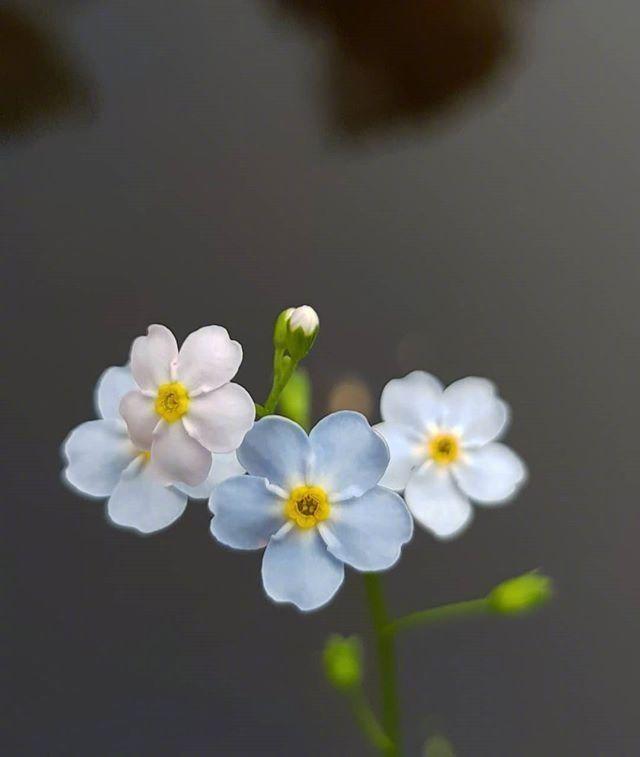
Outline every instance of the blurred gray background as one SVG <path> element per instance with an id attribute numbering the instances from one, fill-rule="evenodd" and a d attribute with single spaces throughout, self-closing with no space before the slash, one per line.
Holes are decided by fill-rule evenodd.
<path id="1" fill-rule="evenodd" d="M 368 755 L 343 703 L 320 678 L 319 650 L 330 631 L 368 633 L 361 578 L 352 571 L 333 605 L 309 617 L 265 601 L 259 581 L 260 555 L 226 552 L 209 537 L 206 504 L 193 502 L 175 528 L 147 539 L 114 529 L 104 520 L 102 504 L 73 495 L 60 484 L 59 444 L 72 427 L 91 417 L 94 380 L 107 365 L 125 363 L 131 340 L 153 322 L 167 323 L 180 339 L 202 324 L 222 323 L 245 348 L 239 379 L 259 401 L 268 390 L 271 322 L 281 308 L 309 302 L 320 314 L 323 330 L 308 364 L 314 376 L 316 417 L 350 399 L 377 420 L 378 394 L 388 379 L 422 367 L 449 381 L 470 374 L 492 377 L 515 411 L 509 442 L 530 463 L 531 481 L 515 504 L 481 513 L 465 536 L 444 546 L 420 530 L 386 581 L 394 613 L 479 595 L 504 578 L 540 566 L 557 580 L 558 600 L 540 615 L 520 620 L 473 621 L 406 634 L 399 647 L 407 755 L 418 755 L 428 734 L 445 732 L 461 757 L 632 756 L 640 754 L 638 715 L 638 384 L 640 123 L 638 5 L 630 0 L 499 0 L 405 1 L 228 0 L 39 2 L 0 4 L 0 96 L 3 355 L 2 657 L 5 665 L 2 752 L 8 755 Z"/>

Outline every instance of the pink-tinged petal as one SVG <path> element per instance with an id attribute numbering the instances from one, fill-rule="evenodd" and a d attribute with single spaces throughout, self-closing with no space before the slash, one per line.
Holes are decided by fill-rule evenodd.
<path id="1" fill-rule="evenodd" d="M 453 473 L 460 488 L 473 500 L 482 504 L 501 504 L 512 498 L 526 481 L 527 475 L 526 466 L 519 456 L 508 447 L 500 443 L 492 443 L 475 450 L 468 450 L 463 459 L 453 467 Z"/>
<path id="2" fill-rule="evenodd" d="M 230 381 L 236 374 L 242 361 L 242 348 L 238 342 L 231 340 L 226 328 L 213 325 L 201 328 L 188 336 L 180 349 L 176 371 L 177 378 L 189 391 L 192 396 L 219 388 Z"/>
<path id="3" fill-rule="evenodd" d="M 231 383 L 213 391 L 196 397 L 190 401 L 188 413 L 182 418 L 188 433 L 210 452 L 220 453 L 230 452 L 238 448 L 253 425 L 255 414 L 255 406 L 248 392 L 241 386 Z"/>
<path id="4" fill-rule="evenodd" d="M 205 480 L 211 467 L 211 453 L 187 433 L 182 422 L 178 421 L 170 424 L 163 421 L 158 427 L 155 433 L 151 450 L 151 459 L 150 464 L 157 475 L 166 484 L 177 482 L 182 482 L 194 487 Z"/>
<path id="5" fill-rule="evenodd" d="M 122 399 L 120 405 L 120 413 L 126 424 L 130 438 L 139 450 L 150 450 L 154 431 L 160 420 L 155 408 L 154 400 L 137 391 L 133 391 L 126 394 Z"/>
<path id="6" fill-rule="evenodd" d="M 174 366 L 178 356 L 178 350 L 175 338 L 171 331 L 164 326 L 158 324 L 149 326 L 147 336 L 138 337 L 134 340 L 131 351 L 131 369 L 135 380 L 142 391 L 155 393 L 159 385 L 172 381 L 172 363 Z"/>

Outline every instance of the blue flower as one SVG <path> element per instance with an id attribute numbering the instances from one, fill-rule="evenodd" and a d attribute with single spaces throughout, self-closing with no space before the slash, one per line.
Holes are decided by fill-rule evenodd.
<path id="1" fill-rule="evenodd" d="M 273 416 L 262 419 L 249 431 L 237 453 L 239 462 L 250 474 L 227 479 L 215 488 L 210 499 L 210 508 L 214 515 L 210 529 L 217 540 L 233 548 L 251 550 L 266 547 L 262 564 L 262 578 L 266 594 L 277 602 L 290 602 L 303 611 L 315 610 L 329 602 L 344 580 L 344 562 L 361 571 L 379 571 L 391 567 L 399 558 L 402 545 L 410 540 L 413 530 L 412 519 L 402 498 L 390 490 L 377 485 L 389 464 L 389 452 L 385 442 L 359 413 L 342 411 L 326 417 L 315 426 L 309 435 L 297 424 L 284 418 Z"/>

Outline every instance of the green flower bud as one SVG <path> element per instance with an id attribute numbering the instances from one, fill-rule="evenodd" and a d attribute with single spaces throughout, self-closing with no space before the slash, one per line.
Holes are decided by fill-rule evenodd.
<path id="1" fill-rule="evenodd" d="M 286 343 L 288 328 L 288 322 L 291 315 L 294 311 L 294 308 L 287 308 L 281 312 L 276 320 L 274 328 L 274 337 L 273 335 L 274 346 L 278 349 L 283 349 L 286 347 Z"/>
<path id="2" fill-rule="evenodd" d="M 552 582 L 550 578 L 534 571 L 515 578 L 510 579 L 500 584 L 491 591 L 487 598 L 489 608 L 496 613 L 508 615 L 514 615 L 528 612 L 541 606 L 549 601 L 553 592 Z"/>
<path id="3" fill-rule="evenodd" d="M 280 414 L 294 421 L 307 430 L 310 425 L 311 401 L 311 395 L 312 391 L 311 382 L 308 373 L 302 368 L 298 368 L 293 374 L 283 390 L 280 396 L 278 407 Z"/>
<path id="4" fill-rule="evenodd" d="M 354 688 L 361 683 L 362 675 L 362 646 L 359 638 L 354 636 L 346 638 L 338 635 L 332 635 L 326 642 L 323 655 L 325 673 L 328 680 L 337 689 L 346 690 Z"/>
<path id="5" fill-rule="evenodd" d="M 288 352 L 295 361 L 299 361 L 307 355 L 314 343 L 319 330 L 319 319 L 314 309 L 306 305 L 294 309 L 286 318 L 287 331 L 286 329 L 285 345 Z"/>

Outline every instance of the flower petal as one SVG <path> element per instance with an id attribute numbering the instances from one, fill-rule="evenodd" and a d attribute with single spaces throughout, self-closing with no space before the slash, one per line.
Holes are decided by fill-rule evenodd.
<path id="1" fill-rule="evenodd" d="M 381 414 L 384 421 L 389 421 L 395 424 L 410 427 L 422 434 L 426 433 L 427 427 L 430 423 L 438 422 L 441 412 L 442 385 L 437 378 L 423 371 L 415 371 L 402 378 L 389 381 L 382 392 L 381 401 Z"/>
<path id="2" fill-rule="evenodd" d="M 472 506 L 467 499 L 457 488 L 449 471 L 429 461 L 413 474 L 405 490 L 405 499 L 412 513 L 418 522 L 433 533 L 438 538 L 444 540 L 453 538 L 459 534 L 470 524 L 473 514 Z"/>
<path id="3" fill-rule="evenodd" d="M 87 421 L 76 428 L 69 434 L 63 446 L 63 451 L 67 464 L 64 475 L 68 483 L 81 492 L 90 496 L 99 497 L 108 496 L 114 490 L 123 472 L 139 452 L 128 438 L 125 424 L 117 419 Z"/>
<path id="4" fill-rule="evenodd" d="M 278 416 L 269 416 L 257 422 L 247 434 L 237 452 L 237 456 L 241 465 L 252 475 L 266 478 L 269 482 L 287 490 L 306 483 L 311 454 L 311 447 L 308 436 L 299 425 L 288 419 Z"/>
<path id="5" fill-rule="evenodd" d="M 187 337 L 179 352 L 176 374 L 178 380 L 185 385 L 191 395 L 214 390 L 229 382 L 236 374 L 242 361 L 242 347 L 238 342 L 231 340 L 226 329 L 220 326 L 213 325 L 198 329 Z"/>
<path id="6" fill-rule="evenodd" d="M 160 480 L 154 476 L 150 464 L 143 464 L 130 474 L 127 472 L 121 479 L 114 490 L 107 504 L 107 515 L 114 524 L 145 534 L 153 533 L 169 526 L 181 516 L 187 506 L 187 496 L 173 488 L 164 486 Z"/>
<path id="7" fill-rule="evenodd" d="M 163 483 L 182 482 L 192 486 L 196 486 L 205 480 L 211 467 L 211 453 L 207 450 L 187 433 L 181 420 L 170 424 L 162 421 L 158 426 L 154 435 L 151 451 L 151 465 Z"/>
<path id="8" fill-rule="evenodd" d="M 406 486 L 413 470 L 426 460 L 426 447 L 424 438 L 407 426 L 401 426 L 387 421 L 374 426 L 374 430 L 383 436 L 389 448 L 390 456 L 390 462 L 379 484 L 397 491 L 402 491 Z"/>
<path id="9" fill-rule="evenodd" d="M 133 376 L 140 389 L 146 392 L 155 392 L 159 386 L 172 380 L 171 369 L 178 356 L 178 350 L 175 338 L 171 331 L 164 326 L 156 324 L 149 326 L 147 335 L 136 338 L 133 343 L 131 351 L 131 368 Z"/>
<path id="10" fill-rule="evenodd" d="M 410 540 L 413 532 L 413 520 L 402 498 L 396 493 L 381 486 L 376 486 L 360 497 L 332 505 L 330 518 L 320 524 L 319 528 L 329 550 L 335 557 L 359 570 L 366 571 L 377 571 L 389 568 L 399 559 L 402 545 Z"/>
<path id="11" fill-rule="evenodd" d="M 154 400 L 143 395 L 140 391 L 134 390 L 123 397 L 120 403 L 120 413 L 125 422 L 132 441 L 140 450 L 150 450 L 152 444 L 153 434 L 161 419 L 155 411 Z"/>
<path id="12" fill-rule="evenodd" d="M 215 390 L 191 399 L 187 413 L 182 419 L 188 433 L 207 449 L 213 452 L 220 453 L 230 452 L 238 448 L 248 431 L 253 425 L 255 416 L 255 406 L 252 399 L 246 390 L 238 384 L 229 383 Z"/>
<path id="13" fill-rule="evenodd" d="M 521 486 L 525 483 L 527 475 L 526 466 L 520 457 L 508 447 L 499 443 L 491 443 L 475 450 L 467 450 L 464 460 L 454 466 L 453 473 L 460 488 L 473 500 L 485 504 L 499 504 L 511 498 Z"/>
<path id="14" fill-rule="evenodd" d="M 344 564 L 329 553 L 317 529 L 301 529 L 294 527 L 284 535 L 270 540 L 264 554 L 262 565 L 262 580 L 266 592 L 275 602 L 290 602 L 303 611 L 315 610 L 328 603 L 342 584 L 344 577 Z"/>
<path id="15" fill-rule="evenodd" d="M 312 469 L 310 473 L 310 483 L 323 487 L 333 499 L 343 499 L 360 496 L 378 483 L 385 471 L 389 462 L 389 451 L 383 438 L 373 430 L 364 416 L 359 413 L 351 411 L 339 411 L 324 418 L 313 428 L 309 436 L 312 449 Z"/>
<path id="16" fill-rule="evenodd" d="M 96 411 L 103 419 L 121 419 L 119 406 L 123 397 L 129 392 L 138 389 L 134 380 L 129 365 L 124 366 L 114 366 L 106 369 L 99 378 L 94 395 Z"/>
<path id="17" fill-rule="evenodd" d="M 478 446 L 495 439 L 505 428 L 509 419 L 508 406 L 497 397 L 494 384 L 485 378 L 467 377 L 453 383 L 445 389 L 443 396 L 443 415 L 442 422 L 445 428 L 455 428 L 462 436 L 464 445 Z"/>
<path id="18" fill-rule="evenodd" d="M 252 476 L 241 475 L 230 478 L 217 486 L 210 498 L 209 507 L 214 516 L 211 525 L 211 534 L 220 542 L 236 549 L 258 549 L 266 546 L 271 536 L 279 530 L 285 522 L 284 509 L 284 501 L 270 490 L 265 479 Z"/>
<path id="19" fill-rule="evenodd" d="M 189 497 L 195 499 L 205 499 L 209 498 L 215 486 L 216 486 L 226 479 L 244 474 L 244 470 L 238 461 L 235 451 L 234 452 L 222 454 L 213 454 L 211 467 L 208 475 L 204 482 L 195 486 L 190 486 L 183 483 L 175 484 L 175 488 L 184 493 Z"/>

